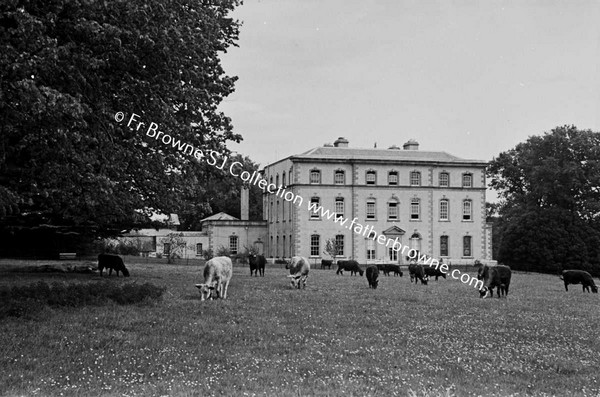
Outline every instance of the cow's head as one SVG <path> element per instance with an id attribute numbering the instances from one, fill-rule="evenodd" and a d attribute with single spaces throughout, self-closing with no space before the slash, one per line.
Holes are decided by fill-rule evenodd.
<path id="1" fill-rule="evenodd" d="M 300 279 L 300 276 L 290 275 L 286 276 L 292 280 L 290 280 L 292 288 L 298 288 Z"/>
<path id="2" fill-rule="evenodd" d="M 211 299 L 213 295 L 213 293 L 215 289 L 215 285 L 213 284 L 198 284 L 194 285 L 200 290 L 201 297 L 201 301 L 203 301 L 207 299 Z"/>
<path id="3" fill-rule="evenodd" d="M 373 283 L 373 289 L 376 289 L 378 285 L 379 281 L 380 280 L 375 280 Z"/>
<path id="4" fill-rule="evenodd" d="M 486 278 L 488 271 L 489 273 L 489 269 L 486 265 L 479 267 L 478 272 L 477 278 L 478 280 L 482 280 Z"/>
<path id="5" fill-rule="evenodd" d="M 593 285 L 591 285 L 591 289 L 593 293 L 598 293 L 598 289 L 597 286 Z"/>
<path id="6" fill-rule="evenodd" d="M 489 288 L 484 286 L 480 290 L 480 298 L 485 298 L 490 297 L 490 293 L 491 289 L 489 289 Z"/>

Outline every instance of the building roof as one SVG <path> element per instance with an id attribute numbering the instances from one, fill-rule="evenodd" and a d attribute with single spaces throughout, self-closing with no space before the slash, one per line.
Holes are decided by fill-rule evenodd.
<path id="1" fill-rule="evenodd" d="M 298 155 L 291 156 L 291 159 L 343 159 L 366 160 L 385 160 L 408 161 L 416 161 L 462 163 L 473 163 L 482 164 L 487 163 L 484 161 L 463 159 L 442 151 L 403 150 L 385 149 L 379 149 L 375 148 L 371 149 L 343 147 L 330 147 L 320 146 Z"/>
<path id="2" fill-rule="evenodd" d="M 239 220 L 239 219 L 232 216 L 223 212 L 219 212 L 219 213 L 213 215 L 209 217 L 202 219 L 201 222 L 209 221 L 222 220 Z"/>

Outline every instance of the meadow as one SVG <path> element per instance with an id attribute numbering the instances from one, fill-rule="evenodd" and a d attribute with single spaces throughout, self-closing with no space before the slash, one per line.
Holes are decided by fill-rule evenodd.
<path id="1" fill-rule="evenodd" d="M 430 281 L 428 286 L 411 284 L 405 271 L 404 277 L 381 276 L 378 290 L 369 289 L 365 276 L 336 275 L 334 270 L 311 269 L 306 290 L 291 289 L 286 270 L 279 265 L 267 266 L 265 277 L 250 277 L 248 267 L 235 267 L 227 299 L 201 302 L 195 283 L 201 282 L 201 266 L 146 263 L 141 258 L 134 262 L 128 257 L 129 278 L 111 278 L 111 283 L 146 282 L 167 288 L 161 301 L 129 305 L 108 304 L 75 308 L 44 307 L 34 316 L 4 319 L 0 323 L 0 396 L 205 396 L 209 395 L 332 396 L 600 396 L 600 294 L 582 293 L 580 285 L 570 286 L 568 293 L 557 276 L 514 272 L 508 299 L 479 299 L 478 291 L 453 279 Z M 0 285 L 29 284 L 40 280 L 74 283 L 100 281 L 99 275 L 20 272 L 18 261 L 2 260 L 0 264 Z"/>

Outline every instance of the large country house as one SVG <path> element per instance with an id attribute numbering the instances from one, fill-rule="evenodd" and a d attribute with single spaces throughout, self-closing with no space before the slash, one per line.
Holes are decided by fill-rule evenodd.
<path id="1" fill-rule="evenodd" d="M 268 227 L 265 256 L 277 257 L 304 256 L 315 259 L 330 257 L 323 253 L 327 239 L 335 239 L 340 247 L 340 256 L 354 259 L 362 263 L 394 262 L 406 264 L 406 258 L 375 240 L 381 234 L 426 254 L 453 263 L 472 263 L 477 259 L 485 262 L 492 259 L 491 226 L 486 223 L 486 193 L 485 170 L 487 163 L 483 161 L 462 159 L 441 151 L 421 151 L 416 141 L 410 140 L 404 144 L 402 149 L 396 146 L 385 149 L 370 149 L 352 148 L 346 139 L 340 137 L 333 143 L 276 161 L 263 169 L 263 178 L 293 194 L 296 199 L 287 201 L 283 196 L 265 192 L 263 213 Z M 345 225 L 330 219 L 321 212 L 309 210 L 309 204 L 322 206 L 336 217 L 349 219 Z M 355 224 L 362 225 L 370 233 L 356 233 Z M 348 227 L 353 219 L 353 227 Z"/>

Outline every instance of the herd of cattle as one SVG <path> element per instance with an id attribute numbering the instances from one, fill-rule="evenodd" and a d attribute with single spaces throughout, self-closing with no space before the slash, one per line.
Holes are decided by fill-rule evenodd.
<path id="1" fill-rule="evenodd" d="M 206 262 L 203 273 L 204 283 L 195 285 L 201 292 L 201 300 L 212 298 L 226 298 L 233 267 L 230 257 L 221 256 L 213 258 Z M 484 283 L 480 288 L 480 297 L 493 297 L 493 289 L 496 288 L 498 298 L 508 295 L 512 272 L 508 266 L 502 265 L 482 265 L 478 270 L 477 279 Z M 289 278 L 293 288 L 305 288 L 310 268 L 310 263 L 306 257 L 295 256 L 285 265 L 290 272 Z M 559 278 L 564 281 L 565 290 L 568 291 L 568 284 L 581 284 L 583 291 L 597 293 L 598 289 L 592 277 L 588 272 L 580 270 L 563 270 Z M 435 277 L 436 282 L 440 276 L 446 279 L 446 273 L 435 267 L 411 263 L 408 268 L 411 283 L 420 281 L 422 285 L 427 285 L 430 277 Z M 381 272 L 385 275 L 404 276 L 399 264 L 379 264 L 366 267 L 366 277 L 370 288 L 376 289 L 379 283 L 379 276 Z M 98 268 L 101 276 L 104 269 L 108 269 L 109 277 L 114 269 L 118 277 L 120 271 L 126 278 L 130 275 L 121 257 L 109 254 L 99 254 L 98 259 Z M 249 255 L 250 276 L 264 276 L 266 259 L 263 255 Z M 363 276 L 364 272 L 356 260 L 339 260 L 337 264 L 338 268 L 335 274 L 342 275 L 345 270 L 352 274 Z M 329 260 L 322 260 L 321 268 L 327 267 L 331 268 L 333 261 Z"/>
<path id="2" fill-rule="evenodd" d="M 227 290 L 232 274 L 232 263 L 230 258 L 222 256 L 213 258 L 207 262 L 204 271 L 204 283 L 195 285 L 201 292 L 201 300 L 212 298 L 226 298 Z M 478 270 L 477 278 L 480 282 L 480 297 L 492 297 L 494 287 L 498 297 L 507 297 L 512 273 L 510 267 L 503 265 L 482 265 Z M 285 266 L 290 271 L 289 277 L 292 288 L 305 289 L 310 269 L 309 259 L 295 255 Z M 560 276 L 564 283 L 567 292 L 569 284 L 582 284 L 583 291 L 597 293 L 598 289 L 589 273 L 581 270 L 564 270 Z M 446 278 L 446 273 L 435 267 L 411 263 L 408 267 L 411 283 L 420 281 L 422 285 L 427 285 L 430 277 L 435 277 L 436 281 L 441 277 Z M 387 276 L 392 273 L 396 276 L 403 276 L 400 266 L 395 264 L 379 264 L 366 267 L 366 277 L 370 288 L 376 289 L 379 283 L 378 279 L 380 272 Z M 264 276 L 266 258 L 261 255 L 249 255 L 250 276 Z M 344 271 L 349 271 L 351 275 L 359 274 L 361 277 L 364 273 L 357 261 L 353 260 L 341 260 L 337 262 L 338 268 L 335 274 L 342 275 Z M 323 259 L 321 267 L 331 267 L 334 263 Z"/>

